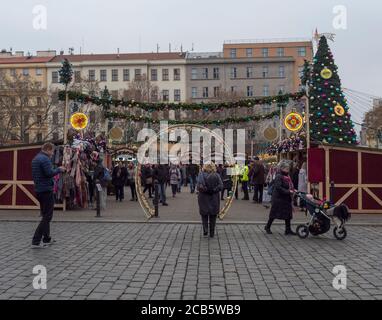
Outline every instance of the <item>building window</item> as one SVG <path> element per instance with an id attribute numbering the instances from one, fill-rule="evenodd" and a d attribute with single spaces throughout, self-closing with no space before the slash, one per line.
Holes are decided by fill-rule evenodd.
<path id="1" fill-rule="evenodd" d="M 269 75 L 269 67 L 267 66 L 263 66 L 263 78 L 267 78 Z"/>
<path id="2" fill-rule="evenodd" d="M 37 106 L 40 107 L 42 106 L 42 98 L 41 97 L 37 97 L 36 100 Z"/>
<path id="3" fill-rule="evenodd" d="M 58 125 L 58 117 L 59 119 L 58 115 L 58 112 L 53 112 L 52 117 L 53 125 Z"/>
<path id="4" fill-rule="evenodd" d="M 157 102 L 158 100 L 158 91 L 156 90 L 152 90 L 150 94 L 151 100 L 153 102 Z"/>
<path id="5" fill-rule="evenodd" d="M 177 69 L 174 69 L 174 81 L 180 81 L 181 79 L 181 72 L 179 68 L 175 68 Z"/>
<path id="6" fill-rule="evenodd" d="M 237 56 L 237 49 L 230 49 L 230 58 L 236 58 Z"/>
<path id="7" fill-rule="evenodd" d="M 253 97 L 254 93 L 254 89 L 253 91 L 254 87 L 252 86 L 247 86 L 247 97 Z"/>
<path id="8" fill-rule="evenodd" d="M 162 93 L 162 100 L 166 102 L 169 101 L 169 90 L 163 90 Z"/>
<path id="9" fill-rule="evenodd" d="M 278 47 L 277 52 L 278 57 L 283 57 L 284 55 L 284 48 L 279 48 Z"/>
<path id="10" fill-rule="evenodd" d="M 137 81 L 138 79 L 138 81 L 141 80 L 141 69 L 135 69 L 135 75 L 134 79 Z"/>
<path id="11" fill-rule="evenodd" d="M 16 75 L 16 69 L 10 69 L 10 75 L 13 77 L 17 76 Z"/>
<path id="12" fill-rule="evenodd" d="M 29 76 L 29 69 L 25 68 L 24 70 L 23 68 L 23 76 Z"/>
<path id="13" fill-rule="evenodd" d="M 285 91 L 285 86 L 284 85 L 280 85 L 279 88 L 279 93 L 283 93 L 284 95 Z"/>
<path id="14" fill-rule="evenodd" d="M 213 68 L 213 77 L 216 81 L 217 80 L 220 78 L 220 74 L 218 73 L 220 73 L 219 68 Z"/>
<path id="15" fill-rule="evenodd" d="M 74 74 L 74 82 L 77 83 L 81 82 L 81 71 L 75 71 Z"/>
<path id="16" fill-rule="evenodd" d="M 100 81 L 102 82 L 106 82 L 107 80 L 107 70 L 103 70 L 105 69 L 101 70 L 100 71 Z"/>
<path id="17" fill-rule="evenodd" d="M 246 74 L 248 79 L 249 78 L 253 78 L 254 74 L 253 69 L 253 67 L 247 67 Z"/>
<path id="18" fill-rule="evenodd" d="M 36 68 L 36 76 L 40 76 L 44 73 L 43 72 L 41 68 Z"/>
<path id="19" fill-rule="evenodd" d="M 162 81 L 169 81 L 169 69 L 162 69 Z"/>
<path id="20" fill-rule="evenodd" d="M 220 87 L 214 87 L 214 97 L 217 98 L 220 96 Z"/>
<path id="21" fill-rule="evenodd" d="M 202 78 L 204 79 L 208 79 L 208 68 L 203 68 Z"/>
<path id="22" fill-rule="evenodd" d="M 59 136 L 57 132 L 56 132 L 54 133 L 53 134 L 53 141 L 58 141 L 59 140 Z"/>
<path id="23" fill-rule="evenodd" d="M 89 81 L 93 81 L 97 80 L 95 78 L 95 70 L 89 70 L 89 77 L 88 75 Z"/>
<path id="24" fill-rule="evenodd" d="M 235 93 L 237 90 L 237 86 L 231 86 L 231 93 Z"/>
<path id="25" fill-rule="evenodd" d="M 298 56 L 303 57 L 307 56 L 306 55 L 306 48 L 304 47 L 299 47 L 298 50 Z"/>
<path id="26" fill-rule="evenodd" d="M 264 85 L 263 90 L 263 96 L 269 96 L 269 86 L 268 85 Z"/>
<path id="27" fill-rule="evenodd" d="M 36 136 L 37 138 L 37 142 L 42 142 L 42 133 L 38 133 Z"/>
<path id="28" fill-rule="evenodd" d="M 195 99 L 197 98 L 197 87 L 192 87 L 192 98 Z"/>
<path id="29" fill-rule="evenodd" d="M 119 78 L 119 74 L 118 69 L 113 69 L 112 72 L 112 81 L 116 82 L 120 80 L 117 79 Z"/>
<path id="30" fill-rule="evenodd" d="M 37 115 L 37 122 L 36 120 L 37 124 L 38 125 L 42 125 L 42 116 L 41 115 Z"/>
<path id="31" fill-rule="evenodd" d="M 268 57 L 269 55 L 269 49 L 267 48 L 263 48 L 262 51 L 262 56 L 264 57 Z"/>
<path id="32" fill-rule="evenodd" d="M 251 48 L 247 48 L 246 51 L 246 56 L 249 57 L 253 57 L 253 49 Z"/>
<path id="33" fill-rule="evenodd" d="M 124 69 L 123 72 L 123 81 L 130 81 L 130 74 L 129 69 Z"/>
<path id="34" fill-rule="evenodd" d="M 180 102 L 181 100 L 181 90 L 177 89 L 175 89 L 174 92 L 174 101 L 176 102 Z"/>
<path id="35" fill-rule="evenodd" d="M 24 133 L 24 143 L 29 143 L 30 142 L 30 138 L 29 133 Z"/>
<path id="36" fill-rule="evenodd" d="M 59 82 L 59 78 L 58 75 L 59 75 L 57 71 L 53 71 L 52 74 L 52 83 L 57 83 Z"/>
<path id="37" fill-rule="evenodd" d="M 237 77 L 237 68 L 235 67 L 231 67 L 231 77 L 232 79 L 236 79 Z"/>
<path id="38" fill-rule="evenodd" d="M 197 80 L 198 78 L 198 72 L 197 68 L 192 68 L 191 77 L 192 80 Z"/>
<path id="39" fill-rule="evenodd" d="M 209 94 L 208 90 L 209 88 L 208 87 L 204 87 L 203 90 L 203 98 L 208 98 Z"/>
<path id="40" fill-rule="evenodd" d="M 157 81 L 158 79 L 158 70 L 156 69 L 151 69 L 151 81 Z"/>
<path id="41" fill-rule="evenodd" d="M 280 78 L 284 78 L 285 76 L 285 66 L 279 66 L 279 76 Z"/>

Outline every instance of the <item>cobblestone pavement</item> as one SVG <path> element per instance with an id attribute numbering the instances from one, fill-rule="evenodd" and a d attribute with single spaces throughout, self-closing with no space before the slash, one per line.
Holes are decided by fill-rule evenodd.
<path id="1" fill-rule="evenodd" d="M 382 299 L 382 227 L 349 227 L 349 236 L 343 243 L 335 240 L 331 233 L 322 237 L 303 240 L 293 237 L 284 237 L 282 226 L 274 226 L 272 236 L 265 235 L 260 225 L 218 225 L 216 239 L 207 239 L 202 236 L 200 226 L 193 224 L 170 224 L 52 223 L 52 234 L 56 236 L 57 244 L 49 248 L 38 250 L 30 249 L 29 245 L 36 224 L 25 222 L 0 222 L 0 299 L 153 299 L 157 300 L 168 299 L 224 299 Z M 332 270 L 335 265 L 344 265 L 347 269 L 347 290 L 337 291 L 331 286 L 334 276 Z M 34 290 L 32 286 L 33 276 L 32 270 L 37 264 L 47 267 L 47 290 Z"/>
<path id="2" fill-rule="evenodd" d="M 54 221 L 71 221 L 75 222 L 80 221 L 115 221 L 120 222 L 124 221 L 135 222 L 145 222 L 146 219 L 144 215 L 143 210 L 138 203 L 129 201 L 130 197 L 130 192 L 127 187 L 125 191 L 126 199 L 123 203 L 117 202 L 113 196 L 108 197 L 107 210 L 102 212 L 102 218 L 95 218 L 95 210 L 77 210 L 64 212 L 57 210 L 54 217 Z M 159 212 L 160 218 L 150 221 L 152 222 L 200 222 L 200 217 L 197 202 L 197 195 L 191 195 L 188 189 L 183 188 L 183 192 L 172 198 L 168 189 L 167 191 L 169 207 L 159 206 Z M 232 223 L 260 223 L 265 223 L 268 219 L 270 210 L 261 205 L 255 204 L 251 201 L 235 200 L 230 210 L 226 216 L 223 222 Z M 30 211 L 26 210 L 0 210 L 0 221 L 35 221 L 39 220 L 39 210 L 34 210 Z M 378 214 L 360 214 L 352 216 L 349 224 L 357 224 L 382 225 L 382 215 Z M 296 208 L 294 215 L 294 223 L 299 223 L 307 221 L 305 214 L 301 212 Z M 241 193 L 239 199 L 243 197 Z"/>

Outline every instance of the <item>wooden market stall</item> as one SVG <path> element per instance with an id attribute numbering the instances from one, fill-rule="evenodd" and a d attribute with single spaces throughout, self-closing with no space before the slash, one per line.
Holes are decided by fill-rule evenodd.
<path id="1" fill-rule="evenodd" d="M 42 144 L 36 144 L 32 145 L 24 145 L 0 148 L 0 209 L 39 209 L 39 204 L 34 191 L 31 169 L 31 163 L 33 159 L 41 149 Z M 63 208 L 63 204 L 57 204 L 56 208 Z"/>
<path id="2" fill-rule="evenodd" d="M 337 204 L 344 203 L 349 207 L 352 213 L 363 214 L 382 214 L 382 151 L 377 149 L 373 149 L 358 147 L 328 146 L 322 145 L 309 149 L 308 163 L 309 181 L 312 185 L 318 186 L 318 192 L 321 199 L 333 197 L 333 202 Z"/>

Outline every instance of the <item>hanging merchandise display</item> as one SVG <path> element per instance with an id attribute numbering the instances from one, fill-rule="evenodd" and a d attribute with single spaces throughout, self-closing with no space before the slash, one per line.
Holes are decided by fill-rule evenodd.
<path id="1" fill-rule="evenodd" d="M 295 112 L 290 112 L 292 113 L 287 114 L 284 120 L 285 127 L 290 131 L 292 132 L 296 132 L 301 130 L 303 126 L 304 123 L 303 118 L 299 113 Z"/>
<path id="2" fill-rule="evenodd" d="M 87 208 L 91 207 L 95 199 L 94 184 L 93 177 L 94 169 L 98 161 L 99 155 L 105 154 L 106 150 L 106 142 L 104 138 L 100 136 L 96 138 L 81 137 L 81 134 L 77 134 L 69 145 L 56 147 L 55 153 L 53 159 L 53 165 L 57 167 L 62 165 L 67 171 L 54 177 L 54 192 L 57 203 L 61 203 L 66 202 L 66 208 L 70 210 L 75 209 Z M 94 154 L 98 154 L 95 159 Z"/>

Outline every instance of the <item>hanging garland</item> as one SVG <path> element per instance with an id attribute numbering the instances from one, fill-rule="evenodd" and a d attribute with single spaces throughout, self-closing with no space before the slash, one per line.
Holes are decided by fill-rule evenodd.
<path id="1" fill-rule="evenodd" d="M 241 107 L 251 108 L 257 105 L 270 105 L 274 103 L 281 104 L 287 103 L 291 100 L 296 101 L 300 100 L 305 94 L 305 92 L 300 92 L 254 99 L 250 99 L 233 102 L 207 103 L 148 103 L 138 102 L 134 100 L 124 100 L 101 97 L 97 97 L 91 96 L 77 92 L 70 91 L 68 92 L 70 100 L 85 104 L 94 104 L 98 106 L 103 106 L 107 111 L 112 106 L 119 107 L 117 106 L 122 106 L 126 108 L 140 108 L 146 111 L 155 112 L 153 111 L 176 110 L 192 110 L 217 111 L 225 109 L 233 109 Z M 65 91 L 60 91 L 58 96 L 61 101 L 65 101 Z"/>
<path id="2" fill-rule="evenodd" d="M 241 123 L 254 121 L 258 121 L 268 119 L 272 119 L 277 116 L 279 116 L 280 112 L 276 111 L 265 115 L 257 115 L 238 118 L 229 118 L 218 120 L 184 120 L 186 121 L 178 120 L 168 120 L 167 122 L 171 125 L 187 124 L 210 125 L 219 125 L 237 123 Z M 163 120 L 156 120 L 149 117 L 138 116 L 130 115 L 122 113 L 114 112 L 105 112 L 105 118 L 110 119 L 123 119 L 135 122 L 142 122 L 154 124 L 158 124 Z"/>

